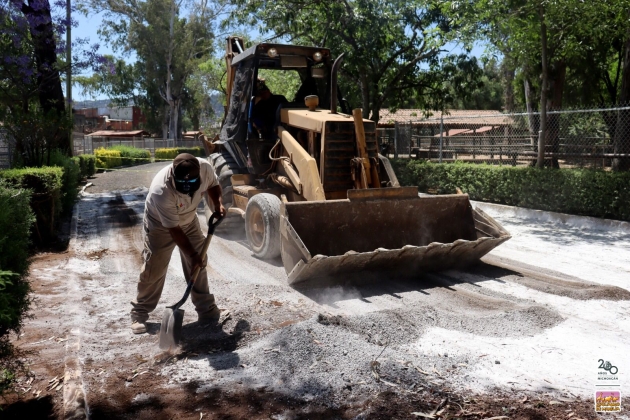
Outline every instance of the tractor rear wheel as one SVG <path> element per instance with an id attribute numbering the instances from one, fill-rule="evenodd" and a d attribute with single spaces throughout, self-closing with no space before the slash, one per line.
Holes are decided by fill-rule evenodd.
<path id="1" fill-rule="evenodd" d="M 213 153 L 207 158 L 214 168 L 215 174 L 222 191 L 222 199 L 224 207 L 228 210 L 233 204 L 233 189 L 231 179 L 232 175 L 246 172 L 239 167 L 231 155 L 227 152 L 221 153 Z M 241 216 L 230 214 L 216 230 L 216 233 L 223 234 L 233 231 L 240 228 L 242 233 L 243 220 Z M 206 218 L 212 214 L 213 208 L 212 203 L 207 203 L 210 211 L 206 211 Z"/>

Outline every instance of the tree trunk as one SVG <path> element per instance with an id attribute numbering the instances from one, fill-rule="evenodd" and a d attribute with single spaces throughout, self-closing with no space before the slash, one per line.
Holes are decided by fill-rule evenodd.
<path id="1" fill-rule="evenodd" d="M 169 111 L 169 107 L 167 106 L 166 105 L 162 121 L 162 129 L 163 133 L 162 138 L 164 139 L 168 139 L 169 137 L 168 133 L 169 125 L 169 114 L 168 116 Z"/>
<path id="2" fill-rule="evenodd" d="M 170 106 L 170 113 L 169 134 L 169 138 L 177 140 L 181 137 L 179 134 L 178 119 L 179 121 L 179 100 L 176 99 L 171 101 Z"/>
<path id="3" fill-rule="evenodd" d="M 23 4 L 21 8 L 30 25 L 29 29 L 34 45 L 34 52 L 38 73 L 37 80 L 39 101 L 43 111 L 48 116 L 62 120 L 66 115 L 66 110 L 60 76 L 57 66 L 56 41 L 52 21 L 49 0 L 38 0 L 37 5 Z M 48 146 L 61 149 L 66 154 L 71 154 L 71 149 L 69 133 L 61 130 L 55 133 L 54 140 Z"/>
<path id="4" fill-rule="evenodd" d="M 515 107 L 515 103 L 513 83 L 515 76 L 515 69 L 512 63 L 507 54 L 505 54 L 501 65 L 502 69 L 504 86 L 504 107 L 505 111 L 509 113 L 514 112 Z"/>
<path id="5" fill-rule="evenodd" d="M 361 76 L 361 83 L 362 105 L 362 114 L 365 119 L 369 118 L 370 110 L 370 94 L 369 83 L 366 75 L 364 71 Z"/>
<path id="6" fill-rule="evenodd" d="M 616 126 L 614 142 L 614 153 L 623 154 L 630 154 L 630 111 L 623 110 L 618 112 L 618 117 Z M 630 106 L 630 30 L 628 30 L 628 34 L 624 44 L 623 70 L 622 71 L 621 91 L 619 97 L 619 105 L 625 107 Z M 621 157 L 613 159 L 612 165 L 612 169 L 616 171 L 625 171 L 630 170 L 630 157 Z"/>
<path id="7" fill-rule="evenodd" d="M 544 168 L 545 141 L 546 137 L 547 115 L 546 111 L 547 107 L 548 72 L 547 63 L 547 30 L 544 15 L 544 9 L 541 3 L 539 7 L 539 15 L 541 22 L 541 39 L 542 71 L 541 103 L 540 108 L 540 130 L 538 138 L 537 168 Z"/>
<path id="8" fill-rule="evenodd" d="M 531 143 L 532 147 L 536 145 L 536 141 L 537 135 L 539 128 L 539 118 L 538 121 L 535 117 L 531 101 L 531 97 L 533 93 L 531 85 L 528 79 L 524 79 L 524 88 L 526 105 L 528 117 L 528 126 L 530 133 Z"/>
<path id="9" fill-rule="evenodd" d="M 549 109 L 553 111 L 562 109 L 563 92 L 565 83 L 567 66 L 563 59 L 553 65 L 552 76 L 550 85 L 551 91 L 551 100 L 548 104 Z M 551 153 L 559 153 L 560 135 L 560 115 L 552 113 L 552 114 L 548 116 L 547 126 L 548 128 L 547 133 L 546 144 L 551 145 Z M 558 156 L 556 156 L 551 158 L 551 166 L 554 168 L 559 168 Z"/>

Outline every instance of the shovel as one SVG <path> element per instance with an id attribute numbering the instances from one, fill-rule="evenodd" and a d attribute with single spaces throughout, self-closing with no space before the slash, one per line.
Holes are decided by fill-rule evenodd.
<path id="1" fill-rule="evenodd" d="M 166 307 L 161 324 L 159 342 L 159 349 L 166 350 L 178 345 L 181 337 L 181 331 L 185 311 L 179 308 L 185 303 L 189 295 L 193 285 L 202 267 L 197 267 L 192 274 L 188 283 L 183 297 L 174 305 Z M 207 251 L 214 232 L 216 228 L 222 221 L 224 217 L 216 218 L 212 215 L 208 223 L 208 233 L 204 241 L 201 254 L 204 258 L 205 262 L 207 258 Z"/>

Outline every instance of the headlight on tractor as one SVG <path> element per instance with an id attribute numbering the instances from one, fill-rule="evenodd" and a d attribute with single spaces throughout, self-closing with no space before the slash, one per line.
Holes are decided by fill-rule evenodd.
<path id="1" fill-rule="evenodd" d="M 313 55 L 313 59 L 317 62 L 321 61 L 323 57 L 321 52 L 315 52 Z"/>
<path id="2" fill-rule="evenodd" d="M 268 56 L 272 58 L 274 58 L 278 56 L 278 53 L 276 49 L 274 48 L 270 48 L 268 51 Z"/>

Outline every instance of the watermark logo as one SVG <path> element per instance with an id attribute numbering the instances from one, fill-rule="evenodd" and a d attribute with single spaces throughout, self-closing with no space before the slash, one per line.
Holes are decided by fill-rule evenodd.
<path id="1" fill-rule="evenodd" d="M 618 371 L 618 367 L 614 365 L 610 361 L 606 361 L 603 359 L 599 359 L 598 362 L 599 363 L 597 375 L 597 381 L 600 383 L 606 383 L 615 382 L 619 381 Z"/>
<path id="2" fill-rule="evenodd" d="M 595 392 L 595 412 L 621 412 L 621 394 L 619 390 L 599 390 Z"/>

